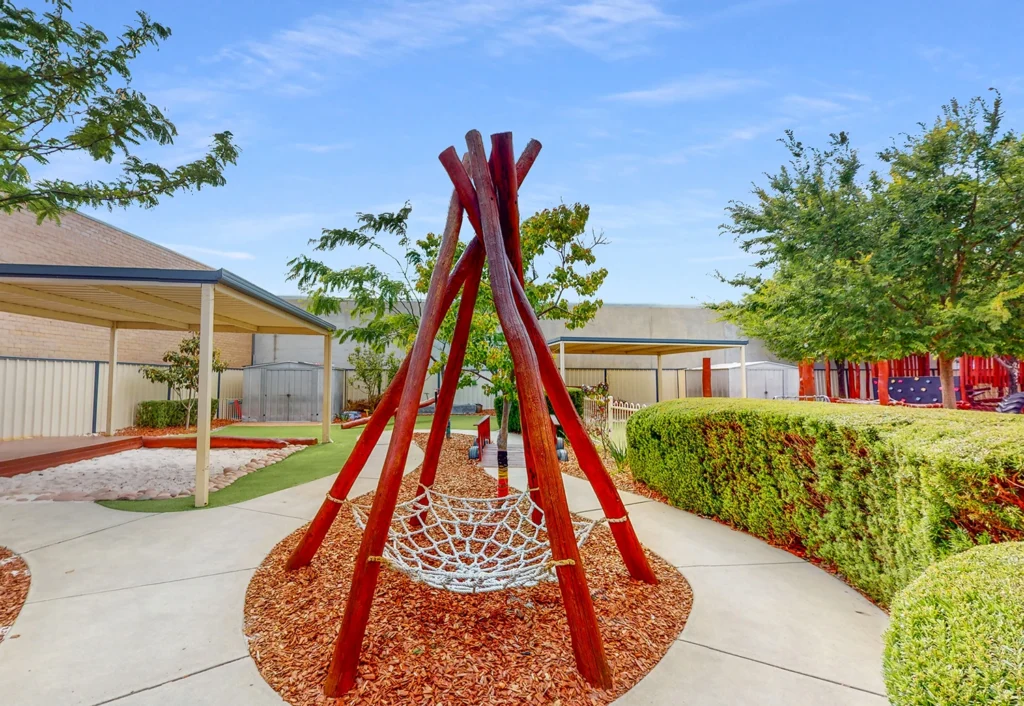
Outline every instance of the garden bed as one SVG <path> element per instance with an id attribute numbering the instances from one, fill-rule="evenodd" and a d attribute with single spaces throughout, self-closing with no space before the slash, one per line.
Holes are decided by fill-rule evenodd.
<path id="1" fill-rule="evenodd" d="M 22 558 L 5 547 L 0 546 L 0 643 L 6 638 L 26 599 L 30 583 L 30 571 Z"/>
<path id="2" fill-rule="evenodd" d="M 142 436 L 146 437 L 196 434 L 196 426 L 193 425 L 187 428 L 183 426 L 150 427 L 148 426 L 130 426 L 116 431 L 116 436 Z M 211 429 L 219 429 L 237 423 L 237 420 L 225 419 L 213 419 L 211 422 Z"/>
<path id="3" fill-rule="evenodd" d="M 597 527 L 581 551 L 614 681 L 612 690 L 594 690 L 576 672 L 564 611 L 557 583 L 491 593 L 462 595 L 429 588 L 391 570 L 381 571 L 355 688 L 338 702 L 323 697 L 323 683 L 344 608 L 355 554 L 361 537 L 347 502 L 311 566 L 287 574 L 282 567 L 305 528 L 284 539 L 256 571 L 245 598 L 245 629 L 251 653 L 265 679 L 288 703 L 304 706 L 315 704 L 537 704 L 588 705 L 609 703 L 633 686 L 658 662 L 683 629 L 692 602 L 687 581 L 671 565 L 648 553 L 660 582 L 656 587 L 630 580 L 606 526 Z M 458 434 L 445 443 L 435 487 L 442 492 L 482 497 L 494 494 L 494 480 L 465 457 L 472 438 Z M 414 496 L 419 471 L 404 478 L 400 499 Z M 357 499 L 361 505 L 372 501 L 372 493 Z M 419 434 L 416 439 L 422 446 L 427 436 Z"/>

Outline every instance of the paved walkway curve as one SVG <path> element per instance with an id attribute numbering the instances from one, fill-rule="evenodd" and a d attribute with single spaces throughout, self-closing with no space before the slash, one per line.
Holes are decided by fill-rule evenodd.
<path id="1" fill-rule="evenodd" d="M 281 706 L 282 700 L 264 683 L 249 655 L 242 629 L 244 594 L 253 571 L 279 540 L 311 519 L 332 479 L 327 478 L 236 505 L 191 513 L 139 514 L 112 511 L 91 503 L 24 503 L 0 505 L 0 543 L 23 555 L 33 575 L 28 601 L 0 649 L 0 682 L 4 706 L 99 705 L 136 706 Z M 886 615 L 844 584 L 811 565 L 740 532 L 641 497 L 623 495 L 642 542 L 679 568 L 694 588 L 694 607 L 686 627 L 660 664 L 616 704 L 781 705 L 841 704 L 875 706 L 886 704 L 880 672 L 881 637 Z M 587 482 L 565 476 L 571 509 L 597 518 L 601 514 Z M 353 489 L 354 496 L 373 490 L 386 450 L 384 438 Z M 512 469 L 511 483 L 525 488 L 525 472 Z M 414 446 L 407 467 L 417 466 L 423 454 Z"/>

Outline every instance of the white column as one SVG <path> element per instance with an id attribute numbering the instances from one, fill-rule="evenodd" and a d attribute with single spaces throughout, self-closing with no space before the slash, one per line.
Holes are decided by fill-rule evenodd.
<path id="1" fill-rule="evenodd" d="M 560 373 L 564 383 L 566 378 L 565 367 L 565 350 L 564 341 L 559 341 L 559 359 Z"/>
<path id="2" fill-rule="evenodd" d="M 106 408 L 106 421 L 105 434 L 112 437 L 115 433 L 113 416 L 116 392 L 117 350 L 118 329 L 116 323 L 113 323 L 110 329 L 109 338 L 108 363 L 107 391 Z"/>
<path id="3" fill-rule="evenodd" d="M 656 391 L 656 402 L 660 401 L 663 378 L 662 359 L 662 355 L 657 355 L 657 368 Z"/>
<path id="4" fill-rule="evenodd" d="M 739 346 L 740 354 L 740 395 L 743 399 L 748 397 L 747 389 L 747 376 L 746 357 L 745 346 Z"/>
<path id="5" fill-rule="evenodd" d="M 201 290 L 199 372 L 198 393 L 195 500 L 195 507 L 203 507 L 208 504 L 209 494 L 209 464 L 211 425 L 212 380 L 214 309 L 214 284 L 202 284 Z"/>
<path id="6" fill-rule="evenodd" d="M 333 416 L 332 403 L 332 339 L 331 335 L 324 335 L 324 341 L 322 399 L 322 434 L 321 443 L 331 443 L 330 429 Z"/>

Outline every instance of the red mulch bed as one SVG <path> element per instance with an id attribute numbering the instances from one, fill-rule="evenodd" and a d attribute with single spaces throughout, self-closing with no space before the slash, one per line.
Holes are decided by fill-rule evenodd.
<path id="1" fill-rule="evenodd" d="M 625 692 L 654 667 L 682 631 L 693 599 L 687 582 L 674 568 L 653 554 L 648 555 L 661 582 L 655 586 L 629 580 L 606 525 L 597 527 L 581 551 L 614 681 L 612 690 L 596 690 L 585 683 L 576 671 L 558 585 L 553 582 L 527 588 L 466 596 L 430 588 L 389 569 L 381 572 L 362 655 L 356 687 L 339 701 L 323 697 L 322 687 L 345 604 L 354 557 L 362 536 L 345 506 L 312 565 L 289 574 L 282 567 L 303 530 L 296 531 L 275 548 L 252 577 L 245 601 L 245 628 L 250 650 L 264 679 L 289 703 L 304 706 L 316 704 L 426 704 L 465 705 L 560 704 L 564 706 L 607 704 Z M 458 435 L 445 443 L 435 487 L 444 492 L 487 497 L 494 494 L 494 480 L 465 459 L 472 437 Z M 403 483 L 401 499 L 413 498 L 419 473 L 411 473 Z M 372 493 L 357 499 L 362 504 L 371 502 Z M 424 444 L 426 434 L 417 434 L 417 443 Z"/>
<path id="2" fill-rule="evenodd" d="M 182 426 L 163 427 L 159 428 L 149 427 L 131 426 L 116 431 L 116 436 L 160 436 L 194 434 L 197 428 L 193 426 L 186 428 Z M 211 429 L 218 429 L 231 425 L 237 420 L 224 419 L 215 419 L 211 421 Z"/>
<path id="3" fill-rule="evenodd" d="M 18 615 L 27 597 L 30 581 L 30 574 L 27 566 L 23 559 L 5 547 L 0 546 L 0 643 L 4 640 Z"/>

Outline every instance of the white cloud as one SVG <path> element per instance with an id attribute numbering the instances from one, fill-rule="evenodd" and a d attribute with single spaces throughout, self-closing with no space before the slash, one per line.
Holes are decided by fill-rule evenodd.
<path id="1" fill-rule="evenodd" d="M 299 143 L 294 146 L 297 150 L 319 154 L 329 153 L 352 148 L 352 143 L 329 143 L 325 144 L 309 143 Z"/>
<path id="2" fill-rule="evenodd" d="M 347 62 L 388 59 L 423 50 L 480 40 L 495 53 L 508 46 L 539 45 L 553 40 L 610 58 L 636 52 L 648 34 L 681 25 L 680 21 L 665 13 L 654 0 L 559 0 L 550 3 L 539 0 L 492 0 L 488 2 L 425 0 L 392 0 L 365 6 L 363 10 L 344 9 L 307 17 L 265 39 L 237 43 L 222 50 L 217 59 L 235 61 L 246 67 L 247 77 L 241 80 L 251 86 L 265 79 L 293 75 L 304 81 L 322 81 L 327 74 Z M 294 81 L 283 84 L 301 90 Z"/>
<path id="3" fill-rule="evenodd" d="M 607 96 L 607 100 L 645 105 L 663 105 L 712 99 L 747 91 L 765 84 L 762 80 L 733 73 L 723 72 L 705 72 L 649 88 L 618 93 Z"/>
<path id="4" fill-rule="evenodd" d="M 189 252 L 221 258 L 233 260 L 254 260 L 256 256 L 251 253 L 242 251 L 236 251 L 222 250 L 187 244 L 175 243 L 161 243 L 162 246 L 177 251 Z"/>
<path id="5" fill-rule="evenodd" d="M 845 106 L 833 100 L 822 98 L 817 98 L 798 95 L 787 95 L 782 100 L 781 108 L 783 112 L 793 115 L 805 115 L 813 113 L 833 113 L 845 110 Z"/>

